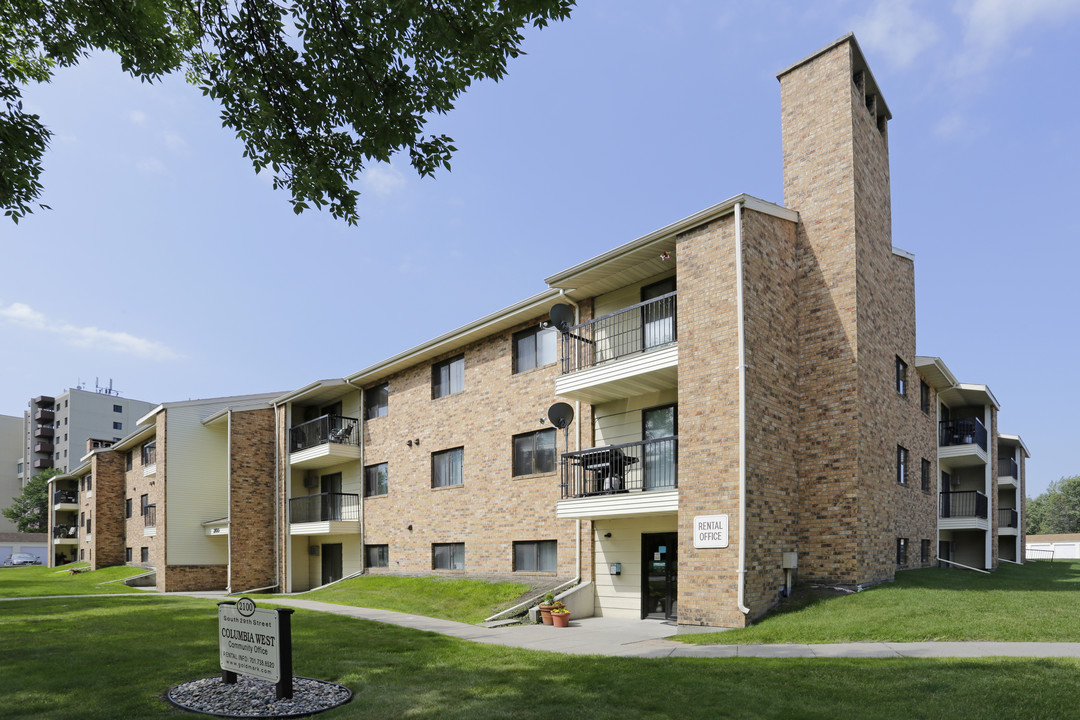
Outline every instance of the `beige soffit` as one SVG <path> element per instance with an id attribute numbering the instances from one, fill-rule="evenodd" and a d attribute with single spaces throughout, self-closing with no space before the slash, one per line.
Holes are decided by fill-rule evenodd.
<path id="1" fill-rule="evenodd" d="M 561 294 L 555 290 L 548 290 L 480 319 L 358 372 L 345 378 L 348 383 L 360 386 L 379 380 L 394 373 L 513 327 L 528 319 L 549 311 L 551 306 L 559 302 Z"/>
<path id="2" fill-rule="evenodd" d="M 1019 445 L 1024 453 L 1025 457 L 1030 458 L 1031 455 L 1026 445 L 1019 435 L 1005 434 L 998 433 L 999 442 L 1003 441 L 1010 444 Z"/>
<path id="3" fill-rule="evenodd" d="M 275 406 L 290 402 L 294 402 L 302 400 L 309 401 L 316 401 L 334 399 L 356 388 L 342 379 L 325 379 L 310 383 L 298 389 L 279 396 L 272 401 Z"/>

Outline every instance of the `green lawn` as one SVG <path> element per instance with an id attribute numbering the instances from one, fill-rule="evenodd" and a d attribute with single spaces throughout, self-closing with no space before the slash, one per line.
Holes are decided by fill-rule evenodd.
<path id="1" fill-rule="evenodd" d="M 502 609 L 513 606 L 530 587 L 520 583 L 494 583 L 478 580 L 430 577 L 364 576 L 343 581 L 331 587 L 290 597 L 295 597 L 351 606 L 389 610 L 469 623 L 478 623 Z"/>
<path id="2" fill-rule="evenodd" d="M 89 567 L 84 563 L 67 566 L 63 569 L 35 566 L 0 568 L 0 598 L 113 593 L 140 593 L 138 589 L 129 587 L 122 582 L 111 582 L 143 573 L 145 569 L 128 567 L 114 567 L 72 575 L 68 570 L 72 567 Z"/>
<path id="3" fill-rule="evenodd" d="M 350 718 L 401 720 L 576 718 L 909 718 L 1080 718 L 1075 692 L 1080 660 L 1011 660 L 643 659 L 567 656 L 481 645 L 433 634 L 313 612 L 297 611 L 293 617 L 296 674 L 344 683 L 356 693 L 352 703 L 317 717 L 327 720 Z M 211 601 L 161 597 L 22 600 L 3 603 L 0 622 L 0 718 L 67 720 L 179 717 L 161 697 L 174 684 L 217 674 L 216 605 Z"/>
<path id="4" fill-rule="evenodd" d="M 959 570 L 930 569 L 899 572 L 895 582 L 874 586 L 864 592 L 817 601 L 803 606 L 782 610 L 745 629 L 679 637 L 686 642 L 702 644 L 799 643 L 822 643 L 860 641 L 960 641 L 983 640 L 1008 641 L 1080 641 L 1080 561 L 1033 562 L 1020 566 L 1004 563 L 991 575 Z"/>

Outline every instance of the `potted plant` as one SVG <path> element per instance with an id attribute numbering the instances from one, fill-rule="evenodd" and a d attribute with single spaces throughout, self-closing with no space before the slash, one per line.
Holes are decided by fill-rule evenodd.
<path id="1" fill-rule="evenodd" d="M 548 625 L 552 624 L 551 610 L 555 603 L 553 592 L 548 591 L 540 605 L 539 608 L 543 623 Z"/>
<path id="2" fill-rule="evenodd" d="M 552 623 L 555 627 L 568 627 L 569 620 L 571 615 L 569 611 L 562 602 L 556 602 L 550 611 L 550 615 Z"/>

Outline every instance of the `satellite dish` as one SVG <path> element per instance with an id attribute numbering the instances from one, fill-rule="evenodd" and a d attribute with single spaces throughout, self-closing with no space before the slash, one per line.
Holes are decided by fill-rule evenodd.
<path id="1" fill-rule="evenodd" d="M 555 304 L 550 310 L 550 318 L 551 322 L 560 332 L 564 333 L 568 332 L 574 321 L 575 314 L 573 307 L 567 304 Z"/>
<path id="2" fill-rule="evenodd" d="M 574 410 L 572 406 L 566 403 L 559 402 L 550 406 L 548 413 L 548 417 L 553 426 L 560 429 L 566 429 L 574 418 Z"/>

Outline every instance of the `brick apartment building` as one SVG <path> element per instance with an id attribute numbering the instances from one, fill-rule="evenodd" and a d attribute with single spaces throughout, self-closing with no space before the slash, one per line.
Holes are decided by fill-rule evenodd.
<path id="1" fill-rule="evenodd" d="M 91 562 L 111 564 L 144 545 L 159 588 L 224 587 L 237 592 L 273 585 L 292 593 L 361 573 L 536 575 L 578 584 L 572 598 L 575 614 L 674 619 L 681 625 L 740 627 L 769 610 L 790 578 L 860 586 L 890 580 L 898 570 L 947 563 L 986 569 L 1023 558 L 1023 442 L 997 432 L 997 402 L 986 387 L 959 383 L 939 359 L 916 355 L 914 257 L 892 246 L 888 148 L 889 109 L 851 34 L 780 72 L 785 206 L 742 194 L 547 278 L 544 292 L 344 378 L 318 381 L 289 393 L 189 408 L 184 402 L 160 407 L 152 427 L 96 454 L 61 483 L 93 475 L 97 496 L 105 481 L 156 508 L 156 536 L 128 521 L 106 545 L 98 506 Z M 196 494 L 171 465 L 162 477 L 162 452 L 176 453 L 177 430 L 162 423 L 186 407 L 198 421 L 184 425 L 218 444 L 202 455 L 216 463 Z M 150 487 L 143 452 L 152 438 L 157 441 L 157 477 L 166 487 Z M 566 429 L 553 427 L 549 409 L 562 402 L 574 416 Z"/>

